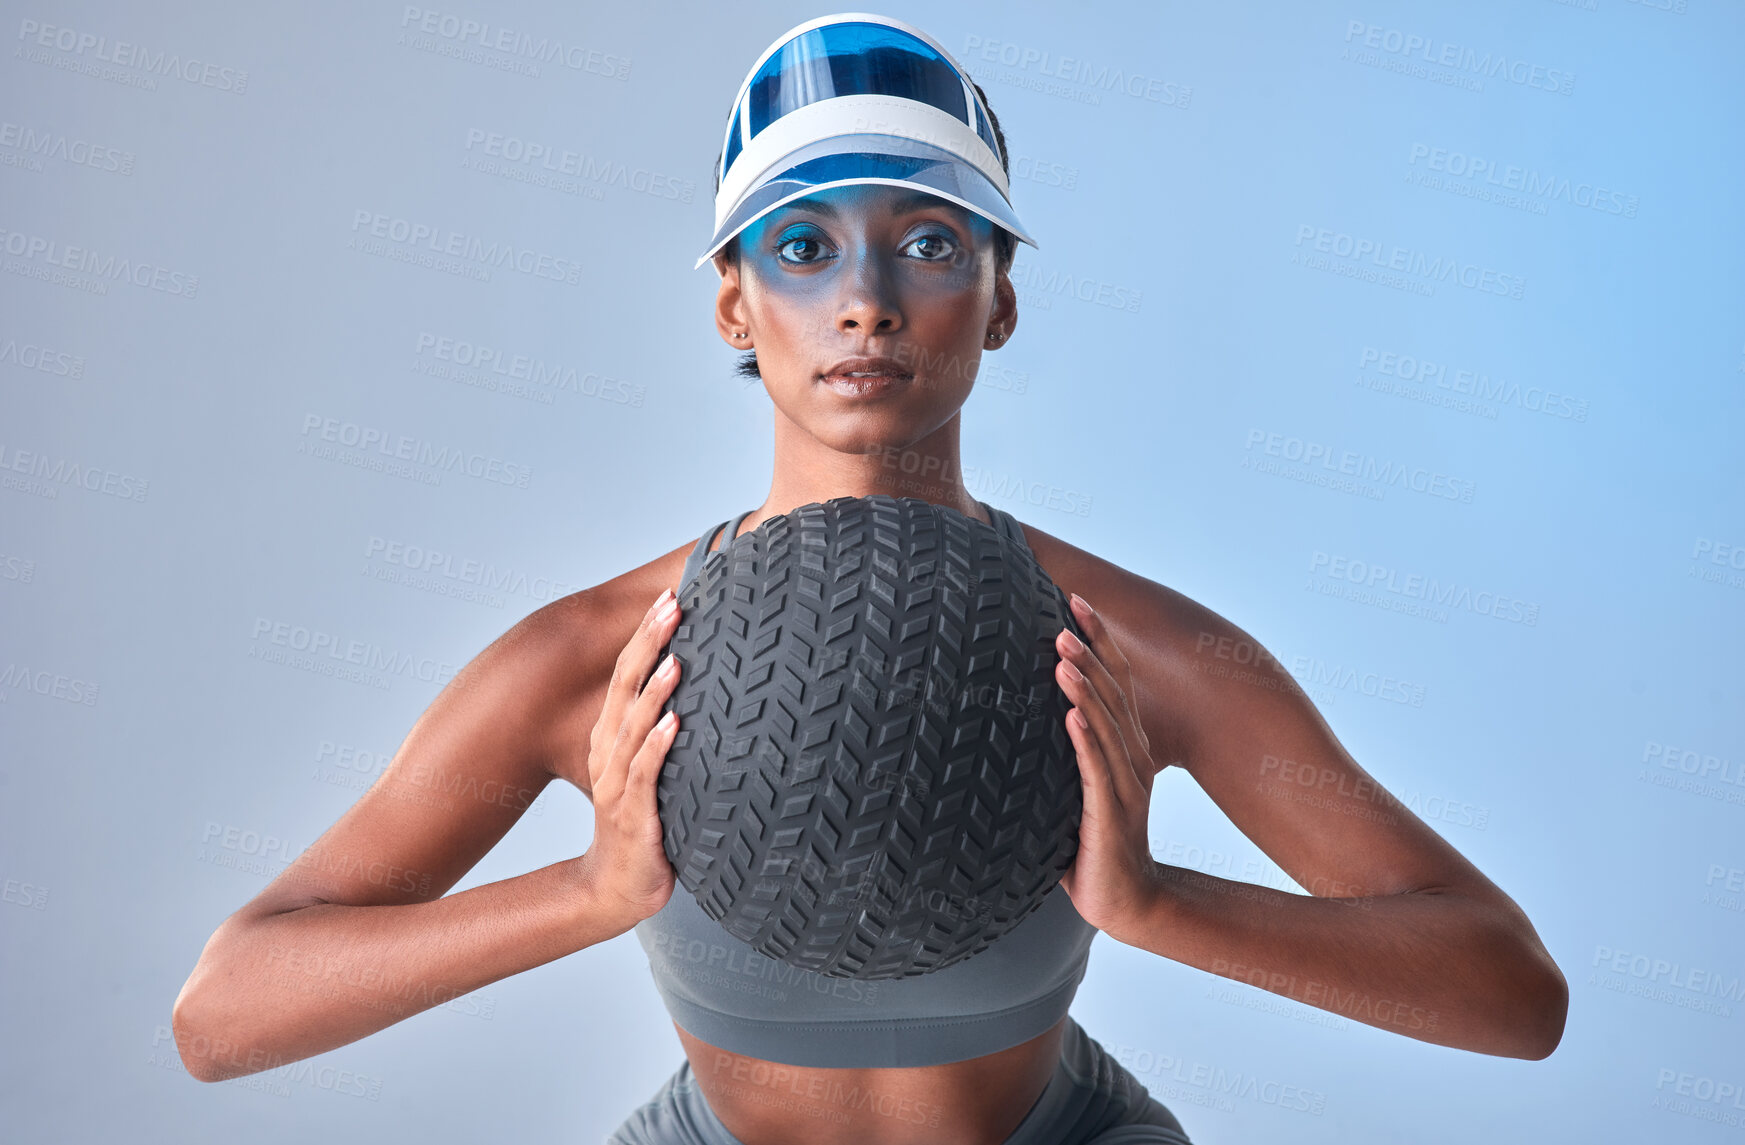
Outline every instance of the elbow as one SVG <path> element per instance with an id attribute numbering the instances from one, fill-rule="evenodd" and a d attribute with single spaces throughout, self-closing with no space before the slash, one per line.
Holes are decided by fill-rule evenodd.
<path id="1" fill-rule="evenodd" d="M 258 1071 L 265 1066 L 256 1063 L 261 1055 L 245 1052 L 242 1048 L 249 1035 L 237 1033 L 238 1017 L 247 1011 L 222 989 L 227 975 L 210 965 L 211 952 L 209 948 L 182 987 L 172 1006 L 170 1029 L 181 1061 L 188 1074 L 196 1080 L 210 1083 L 224 1081 Z"/>
<path id="2" fill-rule="evenodd" d="M 220 1069 L 211 1052 L 214 1039 L 203 1027 L 197 1015 L 197 1005 L 189 982 L 178 995 L 172 1007 L 171 1030 L 181 1061 L 188 1074 L 196 1080 L 209 1083 L 225 1080 L 229 1075 Z"/>
<path id="3" fill-rule="evenodd" d="M 1566 978 L 1547 952 L 1540 948 L 1523 960 L 1525 965 L 1518 979 L 1515 1002 L 1509 1008 L 1508 1049 L 1504 1051 L 1506 1056 L 1535 1061 L 1547 1059 L 1561 1043 L 1567 1020 L 1569 993 Z"/>
<path id="4" fill-rule="evenodd" d="M 1567 981 L 1553 963 L 1550 978 L 1539 995 L 1539 1011 L 1530 1030 L 1531 1036 L 1526 1053 L 1520 1055 L 1527 1060 L 1542 1060 L 1549 1057 L 1561 1042 L 1566 1024 L 1569 996 Z"/>

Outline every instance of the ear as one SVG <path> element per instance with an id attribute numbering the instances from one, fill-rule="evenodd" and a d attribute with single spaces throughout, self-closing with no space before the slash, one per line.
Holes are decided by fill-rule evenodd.
<path id="1" fill-rule="evenodd" d="M 720 277 L 715 312 L 716 325 L 721 337 L 728 345 L 737 350 L 753 349 L 753 340 L 749 335 L 749 326 L 739 279 L 739 268 L 720 251 L 713 258 L 713 265 Z M 735 333 L 745 333 L 747 337 L 735 337 Z"/>
<path id="2" fill-rule="evenodd" d="M 1018 310 L 1015 291 L 1006 270 L 996 269 L 995 282 L 995 296 L 987 325 L 990 329 L 997 327 L 1005 333 L 1001 346 L 1009 344 L 1018 320 Z"/>

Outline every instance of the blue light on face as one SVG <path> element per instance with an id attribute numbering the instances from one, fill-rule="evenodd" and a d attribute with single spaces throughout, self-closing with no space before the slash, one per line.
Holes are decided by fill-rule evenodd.
<path id="1" fill-rule="evenodd" d="M 853 234 L 869 232 L 887 221 L 903 219 L 909 222 L 893 235 L 905 251 L 914 246 L 916 239 L 932 233 L 959 248 L 959 255 L 951 261 L 961 263 L 979 251 L 992 251 L 994 225 L 990 220 L 955 203 L 913 188 L 880 184 L 857 184 L 823 189 L 783 205 L 749 225 L 740 235 L 746 251 L 769 257 L 799 236 L 829 245 Z M 928 229 L 928 218 L 950 221 L 949 227 L 937 221 Z"/>

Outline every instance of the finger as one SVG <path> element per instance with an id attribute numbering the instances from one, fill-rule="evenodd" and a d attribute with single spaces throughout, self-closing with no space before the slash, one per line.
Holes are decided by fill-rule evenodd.
<path id="1" fill-rule="evenodd" d="M 1125 742 L 1139 748 L 1140 756 L 1130 759 L 1136 778 L 1148 795 L 1153 772 L 1149 739 L 1140 720 L 1131 667 L 1113 633 L 1089 604 L 1075 593 L 1071 600 L 1075 617 L 1079 617 L 1088 637 L 1096 663 L 1107 679 L 1108 685 L 1093 671 L 1089 673 L 1102 695 L 1107 698 L 1109 709 L 1123 731 Z"/>
<path id="2" fill-rule="evenodd" d="M 1105 629 L 1100 634 L 1087 627 L 1088 646 L 1083 653 L 1074 652 L 1071 648 L 1073 637 L 1069 629 L 1062 629 L 1067 635 L 1062 641 L 1076 666 L 1089 678 L 1113 715 L 1127 710 L 1129 690 L 1126 684 L 1116 673 L 1115 658 L 1120 655 L 1112 636 Z"/>
<path id="3" fill-rule="evenodd" d="M 1101 616 L 1081 597 L 1073 592 L 1070 603 L 1074 616 L 1084 630 L 1089 642 L 1106 662 L 1113 673 L 1124 680 L 1131 678 L 1130 663 Z"/>
<path id="4" fill-rule="evenodd" d="M 1149 754 L 1149 741 L 1139 719 L 1131 664 L 1112 631 L 1090 605 L 1075 593 L 1072 597 L 1073 614 L 1079 619 L 1099 664 L 1105 669 L 1117 690 L 1109 694 L 1112 711 L 1124 706 L 1128 714 L 1127 726 L 1137 735 L 1138 741 Z"/>
<path id="5" fill-rule="evenodd" d="M 641 683 L 640 689 L 625 709 L 613 743 L 611 768 L 622 779 L 618 788 L 621 795 L 629 783 L 629 770 L 639 749 L 661 714 L 661 709 L 678 677 L 678 660 L 670 652 L 651 674 L 647 664 L 656 656 L 677 623 L 678 609 L 663 604 L 651 625 L 631 643 L 640 645 L 634 670 Z"/>
<path id="6" fill-rule="evenodd" d="M 1057 674 L 1078 715 L 1067 718 L 1069 732 L 1082 720 L 1086 725 L 1075 729 L 1080 733 L 1075 745 L 1081 741 L 1090 748 L 1085 754 L 1086 762 L 1096 769 L 1098 782 L 1119 805 L 1124 801 L 1113 765 L 1115 752 L 1120 750 L 1118 736 L 1110 729 L 1106 712 L 1098 714 L 1101 701 L 1085 679 L 1071 679 L 1070 661 L 1063 660 L 1057 670 Z M 1099 733 L 1099 723 L 1107 731 L 1107 735 Z"/>
<path id="7" fill-rule="evenodd" d="M 661 717 L 663 706 L 675 687 L 679 677 L 680 665 L 675 655 L 669 653 L 656 668 L 627 714 L 621 742 L 633 749 L 638 749 Z"/>
<path id="8" fill-rule="evenodd" d="M 621 769 L 614 768 L 614 763 L 627 759 L 631 753 L 622 751 L 625 735 L 623 727 L 627 711 L 640 692 L 649 674 L 651 663 L 672 626 L 677 611 L 676 600 L 670 590 L 664 590 L 645 614 L 637 628 L 616 659 L 590 747 L 590 771 L 597 791 L 600 780 Z M 670 604 L 676 605 L 663 615 L 661 610 Z M 600 774 L 592 774 L 597 766 Z"/>
<path id="9" fill-rule="evenodd" d="M 676 712 L 668 712 L 650 728 L 632 762 L 626 792 L 639 806 L 645 815 L 657 815 L 657 779 L 678 730 L 679 721 Z"/>
<path id="10" fill-rule="evenodd" d="M 638 696 L 649 676 L 655 657 L 671 629 L 673 618 L 677 615 L 676 600 L 667 590 L 649 610 L 617 658 L 602 711 L 601 726 L 609 733 L 616 734 L 623 721 L 625 712 Z"/>
<path id="11" fill-rule="evenodd" d="M 1126 713 L 1125 705 L 1121 702 L 1117 685 L 1092 650 L 1081 645 L 1076 651 L 1072 647 L 1073 639 L 1068 629 L 1056 640 L 1064 662 L 1078 669 L 1083 678 L 1075 681 L 1063 667 L 1060 672 L 1068 697 L 1078 706 L 1090 725 L 1111 768 L 1111 779 L 1118 797 L 1125 806 L 1139 799 L 1143 791 L 1131 757 L 1131 744 L 1122 718 Z"/>
<path id="12" fill-rule="evenodd" d="M 1102 806 L 1119 805 L 1119 800 L 1114 791 L 1106 756 L 1088 726 L 1080 724 L 1082 713 L 1076 708 L 1070 709 L 1065 722 L 1079 760 L 1084 799 L 1087 804 L 1094 802 Z"/>

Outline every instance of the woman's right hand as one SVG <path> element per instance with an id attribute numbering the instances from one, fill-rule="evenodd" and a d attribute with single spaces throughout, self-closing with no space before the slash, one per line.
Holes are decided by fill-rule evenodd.
<path id="1" fill-rule="evenodd" d="M 678 662 L 670 655 L 651 677 L 655 657 L 676 628 L 680 611 L 670 588 L 658 597 L 618 657 L 599 718 L 591 734 L 588 766 L 595 817 L 594 837 L 583 857 L 599 907 L 624 923 L 625 930 L 658 912 L 668 901 L 675 885 L 675 872 L 664 851 L 655 784 L 677 729 L 676 712 L 657 724 L 657 716 L 679 677 Z"/>

